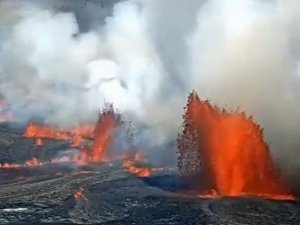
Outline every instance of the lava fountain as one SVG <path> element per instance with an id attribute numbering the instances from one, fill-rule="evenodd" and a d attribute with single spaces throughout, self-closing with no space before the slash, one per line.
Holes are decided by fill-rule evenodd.
<path id="1" fill-rule="evenodd" d="M 114 109 L 112 105 L 110 105 L 105 108 L 100 115 L 96 124 L 94 132 L 94 143 L 91 150 L 90 151 L 90 156 L 91 161 L 96 163 L 101 162 L 104 160 L 107 155 L 107 151 L 118 126 L 122 124 L 121 115 L 116 113 L 115 113 Z"/>
<path id="2" fill-rule="evenodd" d="M 273 163 L 270 155 L 268 146 L 264 140 L 263 135 L 263 130 L 255 123 L 251 117 L 247 117 L 245 113 L 237 111 L 233 112 L 229 112 L 216 106 L 212 106 L 208 101 L 202 101 L 194 91 L 189 96 L 188 101 L 183 118 L 184 119 L 182 132 L 178 135 L 178 165 L 181 172 L 184 176 L 190 176 L 194 177 L 198 174 L 201 184 L 201 194 L 209 193 L 213 193 L 218 196 L 232 196 L 251 195 L 260 196 L 277 199 L 291 199 L 293 198 L 284 182 L 281 178 L 278 170 Z"/>
<path id="3" fill-rule="evenodd" d="M 58 130 L 47 125 L 40 125 L 32 122 L 28 124 L 23 134 L 23 137 L 36 139 L 35 145 L 38 146 L 43 145 L 42 138 L 58 140 L 69 141 L 71 147 L 79 148 L 81 151 L 77 155 L 67 158 L 69 159 L 64 158 L 62 162 L 70 161 L 71 162 L 75 162 L 80 164 L 93 163 L 99 163 L 105 161 L 107 156 L 108 150 L 117 129 L 123 122 L 120 114 L 116 113 L 112 105 L 107 105 L 99 114 L 98 120 L 96 125 L 82 125 L 78 127 L 67 130 Z M 93 140 L 93 146 L 85 146 L 83 140 L 87 138 Z M 52 162 L 57 162 L 61 160 L 56 159 Z"/>

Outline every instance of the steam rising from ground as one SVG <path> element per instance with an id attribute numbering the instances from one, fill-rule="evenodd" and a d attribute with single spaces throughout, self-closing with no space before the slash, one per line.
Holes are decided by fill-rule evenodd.
<path id="1" fill-rule="evenodd" d="M 80 22 L 73 12 L 60 12 L 52 5 L 43 6 L 34 1 L 27 1 L 20 4 L 16 1 L 1 1 L 0 32 L 0 90 L 15 113 L 25 121 L 35 116 L 41 116 L 49 123 L 59 126 L 71 126 L 77 123 L 96 120 L 98 109 L 102 107 L 106 101 L 110 102 L 129 119 L 133 119 L 141 141 L 149 146 L 172 142 L 176 136 L 187 92 L 195 88 L 200 95 L 229 108 L 241 107 L 254 116 L 265 129 L 265 133 L 275 157 L 279 158 L 283 166 L 289 165 L 291 170 L 298 167 L 297 160 L 290 160 L 298 156 L 300 123 L 298 119 L 300 108 L 297 101 L 300 96 L 299 82 L 300 32 L 297 25 L 300 13 L 300 3 L 296 0 L 285 1 L 281 0 L 226 0 L 222 1 L 176 0 L 171 1 L 165 0 L 132 0 L 117 2 L 104 21 L 93 21 L 93 27 L 84 33 L 80 32 Z M 81 11 L 86 17 L 90 13 L 94 15 L 97 11 Z"/>

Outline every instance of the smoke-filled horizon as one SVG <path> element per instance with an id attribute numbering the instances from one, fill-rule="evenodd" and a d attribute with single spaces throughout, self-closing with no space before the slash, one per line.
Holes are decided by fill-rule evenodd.
<path id="1" fill-rule="evenodd" d="M 171 143 L 176 139 L 187 94 L 191 90 L 196 90 L 202 98 L 206 98 L 219 105 L 231 109 L 239 107 L 254 117 L 265 130 L 266 139 L 274 156 L 285 170 L 297 169 L 300 144 L 300 122 L 298 118 L 300 111 L 297 101 L 300 96 L 299 82 L 300 34 L 297 25 L 300 13 L 300 3 L 295 0 L 288 1 L 278 0 L 227 0 L 223 1 L 211 0 L 172 0 L 144 0 L 108 1 L 47 1 L 47 4 L 40 1 L 17 1 L 5 0 L 0 2 L 0 91 L 17 117 L 25 121 L 38 116 L 54 126 L 69 127 L 82 122 L 96 121 L 98 110 L 102 108 L 106 102 L 111 102 L 128 120 L 132 120 L 141 141 L 150 147 Z"/>

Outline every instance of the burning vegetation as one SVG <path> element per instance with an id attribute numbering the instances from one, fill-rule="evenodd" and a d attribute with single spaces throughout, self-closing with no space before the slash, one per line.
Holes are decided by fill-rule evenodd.
<path id="1" fill-rule="evenodd" d="M 268 146 L 264 141 L 262 129 L 255 123 L 251 117 L 247 117 L 245 113 L 237 111 L 233 112 L 229 112 L 216 106 L 212 106 L 208 101 L 202 101 L 194 91 L 188 96 L 188 102 L 185 109 L 183 128 L 178 137 L 178 167 L 183 176 L 199 179 L 200 187 L 200 194 L 207 194 L 217 196 L 235 196 L 248 195 L 263 196 L 268 198 L 281 199 L 292 199 L 289 189 L 280 175 L 278 170 L 273 163 L 270 155 Z"/>

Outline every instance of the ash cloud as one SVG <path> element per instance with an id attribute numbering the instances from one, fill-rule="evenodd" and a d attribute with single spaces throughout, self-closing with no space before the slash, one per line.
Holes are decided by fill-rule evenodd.
<path id="1" fill-rule="evenodd" d="M 171 2 L 167 0 L 87 1 L 19 1 L 3 0 L 0 5 L 0 90 L 14 113 L 25 122 L 35 116 L 42 116 L 47 122 L 57 126 L 68 127 L 78 123 L 96 120 L 98 109 L 102 107 L 106 101 L 111 102 L 126 117 L 133 122 L 139 138 L 151 151 L 162 154 L 164 150 L 161 146 L 173 146 L 181 120 L 182 108 L 185 104 L 187 92 L 196 89 L 199 95 L 227 108 L 240 107 L 255 118 L 265 129 L 266 137 L 274 157 L 285 171 L 290 172 L 300 167 L 297 161 L 300 144 L 299 137 L 300 123 L 298 119 L 300 112 L 297 102 L 299 98 L 299 62 L 300 32 L 297 25 L 300 13 L 300 3 L 295 0 L 288 1 L 278 0 L 226 0 L 221 2 L 216 0 L 175 0 Z"/>

